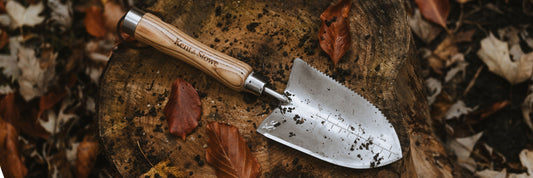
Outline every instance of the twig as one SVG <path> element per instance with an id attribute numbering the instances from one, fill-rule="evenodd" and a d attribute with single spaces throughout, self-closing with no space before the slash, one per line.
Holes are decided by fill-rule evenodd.
<path id="1" fill-rule="evenodd" d="M 479 76 L 480 73 L 484 67 L 482 66 L 478 67 L 478 68 L 473 78 L 470 82 L 467 87 L 463 93 L 463 97 L 466 96 L 466 95 L 473 86 L 474 85 L 476 81 Z"/>
<path id="2" fill-rule="evenodd" d="M 151 167 L 155 167 L 154 166 L 146 156 L 143 150 L 140 145 L 139 141 L 137 139 L 137 144 L 140 151 L 143 156 L 146 160 L 151 166 Z"/>

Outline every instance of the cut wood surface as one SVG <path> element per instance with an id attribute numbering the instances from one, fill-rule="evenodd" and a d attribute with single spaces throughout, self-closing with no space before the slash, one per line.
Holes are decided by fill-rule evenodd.
<path id="1" fill-rule="evenodd" d="M 299 57 L 326 74 L 332 77 L 366 98 L 380 109 L 393 125 L 400 139 L 403 153 L 403 159 L 390 165 L 378 168 L 361 170 L 340 167 L 317 159 L 264 137 L 254 130 L 276 106 L 276 100 L 266 97 L 257 97 L 250 94 L 234 91 L 197 69 L 150 47 L 141 49 L 129 49 L 121 45 L 113 54 L 101 79 L 98 104 L 99 133 L 108 158 L 122 176 L 128 177 L 167 172 L 177 176 L 215 177 L 214 169 L 204 161 L 207 142 L 206 124 L 213 121 L 227 123 L 237 127 L 261 165 L 262 176 L 269 177 L 325 176 L 334 177 L 359 176 L 411 177 L 415 176 L 444 177 L 452 176 L 452 168 L 440 143 L 432 134 L 428 106 L 421 81 L 415 70 L 414 47 L 404 8 L 399 0 L 353 1 L 349 18 L 352 41 L 351 50 L 339 61 L 337 70 L 333 68 L 333 64 L 319 46 L 317 33 L 320 26 L 320 13 L 334 2 L 317 0 L 275 1 L 178 1 L 163 0 L 147 5 L 147 9 L 202 43 L 248 64 L 258 73 L 271 83 L 272 88 L 280 92 L 284 89 L 288 80 L 293 59 Z M 203 111 L 199 127 L 184 140 L 169 133 L 166 119 L 162 111 L 168 100 L 171 84 L 178 77 L 192 84 L 200 94 Z"/>

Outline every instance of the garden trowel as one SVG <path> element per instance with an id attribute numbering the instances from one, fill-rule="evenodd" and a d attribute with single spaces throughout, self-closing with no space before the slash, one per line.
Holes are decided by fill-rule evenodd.
<path id="1" fill-rule="evenodd" d="M 152 14 L 143 12 L 137 9 L 132 9 L 125 15 L 122 25 L 122 31 L 134 37 L 138 41 L 148 44 L 161 51 L 179 59 L 197 68 L 210 75 L 225 85 L 237 91 L 246 91 L 260 95 L 264 93 L 281 101 L 281 105 L 272 112 L 257 128 L 258 132 L 271 139 L 328 162 L 341 166 L 352 168 L 371 168 L 386 165 L 402 158 L 402 152 L 398 138 L 393 127 L 379 109 L 362 97 L 309 65 L 301 59 L 295 59 L 286 90 L 281 94 L 265 86 L 264 82 L 254 77 L 252 68 L 247 64 L 234 58 L 210 48 L 194 39 L 170 24 L 166 23 Z"/>

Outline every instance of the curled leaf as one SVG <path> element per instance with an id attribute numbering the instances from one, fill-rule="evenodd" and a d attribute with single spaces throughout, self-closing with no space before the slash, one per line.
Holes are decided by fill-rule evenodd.
<path id="1" fill-rule="evenodd" d="M 416 4 L 417 4 L 423 16 L 430 21 L 440 25 L 441 26 L 445 28 L 447 27 L 446 22 L 447 19 L 450 11 L 450 7 L 449 0 L 416 0 Z"/>
<path id="2" fill-rule="evenodd" d="M 83 178 L 88 177 L 96 161 L 96 159 L 98 155 L 99 148 L 99 144 L 97 140 L 91 135 L 86 135 L 83 140 L 79 145 L 77 151 L 77 158 L 75 162 L 75 173 L 77 177 L 79 177 Z"/>
<path id="3" fill-rule="evenodd" d="M 257 177 L 261 174 L 260 170 L 260 166 L 256 158 L 252 154 L 246 143 L 246 141 L 241 137 L 237 128 L 232 126 L 216 122 L 212 122 L 207 125 L 207 133 L 209 137 L 207 144 L 206 157 L 207 162 L 215 168 L 217 177 Z"/>
<path id="4" fill-rule="evenodd" d="M 105 22 L 103 16 L 102 9 L 96 6 L 92 6 L 86 9 L 86 15 L 83 22 L 85 26 L 87 32 L 91 35 L 95 37 L 102 37 L 106 34 L 107 30 L 105 26 Z"/>
<path id="5" fill-rule="evenodd" d="M 169 127 L 169 131 L 173 134 L 179 136 L 184 140 L 188 134 L 192 132 L 198 125 L 201 115 L 201 104 L 199 96 L 195 89 L 187 82 L 180 79 L 176 79 L 172 85 L 171 94 L 169 100 L 164 109 L 164 112 L 167 118 Z"/>
<path id="6" fill-rule="evenodd" d="M 351 43 L 351 39 L 349 31 L 348 23 L 348 19 L 349 13 L 351 6 L 351 0 L 341 0 L 338 4 L 328 7 L 320 16 L 322 23 L 319 32 L 319 40 L 321 48 L 329 55 L 335 66 L 344 54 L 349 50 Z"/>
<path id="7" fill-rule="evenodd" d="M 2 167 L 3 174 L 7 177 L 24 177 L 28 171 L 24 163 L 21 159 L 18 149 L 18 134 L 16 130 L 12 124 L 8 122 L 4 121 L 4 120 L 0 115 L 0 164 Z"/>

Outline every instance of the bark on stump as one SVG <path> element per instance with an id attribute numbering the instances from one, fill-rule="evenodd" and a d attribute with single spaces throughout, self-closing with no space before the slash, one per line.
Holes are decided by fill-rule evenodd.
<path id="1" fill-rule="evenodd" d="M 358 176 L 412 177 L 416 175 L 432 177 L 437 176 L 451 176 L 452 168 L 442 147 L 431 131 L 428 106 L 421 81 L 415 70 L 414 47 L 404 8 L 400 0 L 353 1 L 349 19 L 352 41 L 351 50 L 340 60 L 337 70 L 318 44 L 319 15 L 333 2 L 317 0 L 277 1 L 172 1 L 162 0 L 149 5 L 147 9 L 207 45 L 250 64 L 256 72 L 265 76 L 277 91 L 283 91 L 288 80 L 293 59 L 299 57 L 326 74 L 331 76 L 367 99 L 378 107 L 396 128 L 402 147 L 403 159 L 388 166 L 372 169 L 360 170 L 344 168 L 322 161 L 266 138 L 255 132 L 255 128 L 274 108 L 273 99 L 232 91 L 200 71 L 180 61 L 151 48 L 139 49 L 128 49 L 121 45 L 114 53 L 100 81 L 98 113 L 100 136 L 109 160 L 113 162 L 118 172 L 125 177 L 140 176 L 156 166 L 158 170 L 170 170 L 179 175 L 205 177 L 214 175 L 214 169 L 205 162 L 205 149 L 207 138 L 205 125 L 212 121 L 224 122 L 237 127 L 261 165 L 264 177 L 328 176 L 333 177 Z M 167 102 L 172 82 L 179 77 L 191 83 L 200 93 L 203 110 L 201 124 L 185 141 L 168 133 L 168 127 L 162 111 Z"/>

